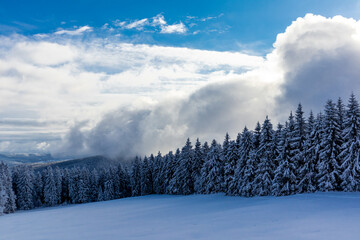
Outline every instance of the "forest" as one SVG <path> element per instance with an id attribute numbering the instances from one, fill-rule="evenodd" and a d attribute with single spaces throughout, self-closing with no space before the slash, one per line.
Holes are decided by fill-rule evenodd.
<path id="1" fill-rule="evenodd" d="M 254 130 L 249 130 L 246 126 L 233 140 L 227 133 L 222 144 L 214 140 L 210 143 L 201 143 L 198 138 L 194 144 L 188 139 L 183 147 L 173 152 L 134 158 L 130 164 L 119 163 L 118 165 L 100 169 L 93 169 L 74 167 L 70 169 L 65 169 L 47 167 L 44 171 L 35 170 L 29 165 L 24 164 L 13 167 L 0 163 L 0 214 L 13 213 L 16 209 L 25 210 L 41 207 L 111 200 L 120 198 L 153 194 L 175 194 L 179 195 L 200 194 L 209 194 L 223 192 L 227 195 L 233 195 L 245 197 L 274 195 L 280 196 L 303 193 L 335 191 L 355 192 L 360 190 L 360 108 L 356 96 L 352 93 L 346 105 L 340 97 L 337 101 L 327 100 L 323 111 L 315 115 L 311 112 L 306 118 L 300 103 L 295 112 L 290 114 L 287 121 L 274 127 L 267 116 L 261 125 L 258 121 Z"/>

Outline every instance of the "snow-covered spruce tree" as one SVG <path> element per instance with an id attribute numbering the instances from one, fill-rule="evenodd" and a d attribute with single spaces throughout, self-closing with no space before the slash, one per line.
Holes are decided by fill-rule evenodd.
<path id="1" fill-rule="evenodd" d="M 204 161 L 205 161 L 205 157 L 206 159 L 208 152 L 209 154 L 210 148 L 207 141 L 205 141 L 202 147 L 202 152 L 204 157 Z"/>
<path id="2" fill-rule="evenodd" d="M 293 134 L 294 128 L 289 126 L 288 122 L 285 123 L 285 128 L 282 132 L 282 136 L 280 144 L 280 153 L 277 159 L 278 166 L 274 172 L 274 177 L 272 183 L 272 189 L 271 191 L 272 195 L 279 196 L 294 194 L 296 189 L 296 168 L 295 164 L 291 161 L 293 156 L 292 153 L 293 149 L 289 140 Z M 289 120 L 290 122 L 292 119 L 292 115 L 290 115 Z"/>
<path id="3" fill-rule="evenodd" d="M 96 169 L 94 169 L 90 172 L 89 183 L 89 201 L 92 202 L 97 201 L 98 197 L 99 183 L 99 178 L 98 173 Z"/>
<path id="4" fill-rule="evenodd" d="M 80 170 L 78 167 L 74 167 L 69 170 L 69 182 L 68 180 L 69 186 L 68 185 L 69 193 L 69 198 L 71 203 L 77 203 L 79 202 L 78 199 L 79 186 L 78 182 L 80 181 Z M 49 184 L 49 188 L 52 189 L 53 187 L 52 181 L 49 181 L 48 184 Z M 44 186 L 45 188 L 46 180 L 46 174 L 44 177 Z M 49 194 L 49 197 L 51 197 L 51 194 Z"/>
<path id="5" fill-rule="evenodd" d="M 262 126 L 260 138 L 260 144 L 257 153 L 259 159 L 259 163 L 256 172 L 254 191 L 256 195 L 265 196 L 270 195 L 271 191 L 273 169 L 274 159 L 274 155 L 273 148 L 274 150 L 273 141 L 273 137 L 274 133 L 273 128 L 271 122 L 267 116 Z"/>
<path id="6" fill-rule="evenodd" d="M 3 182 L 1 178 L 0 179 L 0 215 L 3 215 L 5 212 L 5 207 L 6 203 L 8 200 L 8 196 L 6 192 L 6 189 Z"/>
<path id="7" fill-rule="evenodd" d="M 34 206 L 37 207 L 41 207 L 43 204 L 44 195 L 43 194 L 43 186 L 44 188 L 43 180 L 42 176 L 40 172 L 36 172 L 34 178 Z"/>
<path id="8" fill-rule="evenodd" d="M 44 178 L 43 176 L 44 182 L 44 204 L 47 206 L 53 206 L 57 205 L 58 201 L 58 196 L 56 180 L 55 181 L 54 174 L 53 170 L 49 165 L 44 172 Z M 77 194 L 77 192 L 73 194 Z"/>
<path id="9" fill-rule="evenodd" d="M 298 172 L 300 181 L 299 180 L 297 189 L 301 189 L 301 192 L 315 192 L 317 184 L 315 176 L 316 176 L 316 165 L 317 167 L 316 155 L 318 155 L 317 150 L 320 149 L 315 146 L 320 144 L 320 139 L 318 131 L 322 123 L 320 122 L 317 124 L 314 119 L 313 112 L 311 111 L 308 119 L 307 126 L 306 140 L 305 140 L 303 153 L 304 163 Z"/>
<path id="10" fill-rule="evenodd" d="M 337 190 L 339 187 L 340 174 L 339 170 L 338 161 L 341 148 L 340 143 L 341 134 L 337 119 L 336 112 L 335 104 L 330 100 L 328 100 L 325 106 L 325 114 L 323 126 L 324 127 L 323 132 L 322 141 L 320 142 L 321 148 L 319 153 L 318 174 L 317 178 L 318 180 L 318 186 L 320 191 L 330 191 Z"/>
<path id="11" fill-rule="evenodd" d="M 148 164 L 149 170 L 151 174 L 151 190 L 150 194 L 153 194 L 154 192 L 154 180 L 155 176 L 154 171 L 155 162 L 155 158 L 153 154 L 150 154 L 150 157 L 148 159 Z"/>
<path id="12" fill-rule="evenodd" d="M 152 185 L 153 187 L 152 179 L 152 175 L 151 170 L 149 164 L 148 158 L 145 155 L 141 168 L 141 194 L 142 196 L 151 194 L 152 192 Z"/>
<path id="13" fill-rule="evenodd" d="M 278 162 L 280 154 L 282 150 L 282 142 L 284 131 L 284 125 L 283 125 L 280 123 L 277 124 L 277 128 L 274 132 L 273 143 L 274 150 L 273 148 L 274 157 L 273 166 L 274 172 L 279 166 L 279 162 Z M 273 177 L 275 177 L 275 172 L 273 175 Z"/>
<path id="14" fill-rule="evenodd" d="M 105 200 L 104 195 L 104 193 L 101 185 L 99 185 L 98 194 L 97 201 L 104 201 Z"/>
<path id="15" fill-rule="evenodd" d="M 337 119 L 340 131 L 343 133 L 343 132 L 345 128 L 346 111 L 345 106 L 343 102 L 342 98 L 338 98 L 336 105 L 336 109 Z M 342 141 L 344 140 L 342 139 L 341 139 Z"/>
<path id="16" fill-rule="evenodd" d="M 202 192 L 207 194 L 212 193 L 223 192 L 224 176 L 224 169 L 222 156 L 221 151 L 222 153 L 221 145 L 217 144 L 216 140 L 213 140 L 206 160 L 204 165 L 202 169 L 202 174 L 201 178 L 203 188 Z"/>
<path id="17" fill-rule="evenodd" d="M 120 181 L 120 177 L 117 171 L 117 167 L 113 166 L 110 166 L 107 178 L 107 180 L 111 180 L 113 187 L 113 194 L 114 194 L 112 199 L 116 199 L 120 198 L 122 190 L 121 191 Z M 109 198 L 108 200 L 110 200 Z"/>
<path id="18" fill-rule="evenodd" d="M 163 186 L 164 179 L 163 178 L 163 158 L 160 151 L 159 151 L 157 156 L 155 158 L 153 168 L 154 184 L 153 189 L 154 187 L 154 193 L 159 194 L 160 194 L 164 193 Z"/>
<path id="19" fill-rule="evenodd" d="M 119 180 L 120 184 L 119 185 L 120 189 L 120 193 L 118 197 L 122 198 L 131 196 L 131 189 L 129 171 L 128 172 L 127 168 L 123 167 L 122 164 L 118 164 L 117 169 L 117 175 L 119 176 Z"/>
<path id="20" fill-rule="evenodd" d="M 168 194 L 168 189 L 170 185 L 171 180 L 174 173 L 174 156 L 171 150 L 169 153 L 164 156 L 164 163 L 163 176 L 164 180 L 163 183 L 164 193 Z"/>
<path id="21" fill-rule="evenodd" d="M 295 174 L 296 174 L 297 179 L 296 180 L 296 191 L 299 192 L 304 192 L 304 190 L 300 184 L 298 183 L 301 181 L 301 177 L 299 172 L 302 167 L 303 167 L 304 163 L 304 146 L 306 138 L 306 128 L 307 128 L 301 103 L 299 103 L 297 109 L 295 113 L 294 129 L 294 133 L 291 139 L 289 139 L 291 145 L 293 150 L 291 162 L 295 165 L 297 170 Z"/>
<path id="22" fill-rule="evenodd" d="M 63 176 L 62 182 L 62 186 L 61 201 L 63 203 L 70 203 L 71 201 L 69 194 L 69 188 L 70 174 L 69 169 L 65 168 L 62 172 L 63 172 L 62 176 Z"/>
<path id="23" fill-rule="evenodd" d="M 175 170 L 174 177 L 176 179 L 179 191 L 175 194 L 179 194 L 186 195 L 194 193 L 194 183 L 192 179 L 192 169 L 193 165 L 194 151 L 191 144 L 190 139 L 188 138 L 184 147 L 182 148 L 179 161 L 179 164 Z"/>
<path id="24" fill-rule="evenodd" d="M 341 185 L 342 183 L 341 174 L 342 176 L 342 168 L 341 168 L 343 161 L 343 159 L 341 155 L 342 149 L 343 144 L 344 146 L 344 137 L 343 135 L 345 127 L 345 121 L 346 115 L 345 106 L 341 98 L 338 98 L 336 105 L 336 116 L 339 129 L 340 133 L 340 136 L 338 140 L 338 143 L 340 147 L 340 153 L 337 158 L 337 162 L 338 170 L 340 175 L 337 179 L 337 190 L 341 191 L 343 190 Z"/>
<path id="25" fill-rule="evenodd" d="M 0 182 L 1 180 L 5 189 L 5 194 L 7 199 L 4 206 L 3 212 L 7 214 L 7 213 L 11 213 L 15 211 L 16 209 L 16 197 L 13 188 L 13 182 L 12 175 L 11 171 L 7 165 L 3 163 L 0 163 Z"/>
<path id="26" fill-rule="evenodd" d="M 225 193 L 228 195 L 234 195 L 237 191 L 237 185 L 235 179 L 235 171 L 238 163 L 239 157 L 239 145 L 241 140 L 241 136 L 239 133 L 236 141 L 230 141 L 226 154 L 224 155 L 224 159 L 226 159 L 224 165 L 224 169 Z"/>
<path id="27" fill-rule="evenodd" d="M 17 166 L 17 171 L 18 175 L 16 179 L 16 193 L 17 199 L 16 197 L 17 208 L 19 209 L 26 210 L 34 208 L 34 187 L 33 183 L 34 179 L 34 174 L 32 169 L 28 166 L 24 165 L 19 165 L 21 166 Z"/>
<path id="28" fill-rule="evenodd" d="M 131 183 L 131 195 L 134 196 L 140 196 L 141 194 L 141 166 L 140 164 L 141 160 L 137 155 L 132 163 L 130 175 Z"/>
<path id="29" fill-rule="evenodd" d="M 113 200 L 115 196 L 113 185 L 113 183 L 112 179 L 107 179 L 109 180 L 106 180 L 104 184 L 103 199 L 104 201 Z"/>
<path id="30" fill-rule="evenodd" d="M 251 154 L 254 150 L 253 145 L 253 137 L 252 132 L 248 130 L 246 125 L 241 134 L 241 139 L 239 136 L 236 141 L 240 140 L 238 153 L 239 159 L 238 159 L 235 171 L 234 176 L 233 182 L 230 183 L 231 195 L 237 195 L 246 196 L 248 197 L 252 195 L 252 188 L 253 190 L 252 184 L 255 178 L 255 167 L 253 159 L 251 159 Z"/>
<path id="31" fill-rule="evenodd" d="M 253 133 L 253 137 L 254 141 L 253 139 L 254 149 L 258 150 L 257 149 L 259 148 L 261 135 L 261 126 L 259 122 L 257 122 L 256 126 Z"/>
<path id="32" fill-rule="evenodd" d="M 54 177 L 56 188 L 56 192 L 57 204 L 60 204 L 61 202 L 62 186 L 62 172 L 59 167 L 56 167 L 54 171 Z"/>
<path id="33" fill-rule="evenodd" d="M 341 167 L 342 170 L 341 181 L 342 179 L 341 186 L 344 191 L 360 191 L 360 110 L 358 101 L 356 99 L 354 94 L 351 94 L 347 107 L 345 120 L 344 125 L 343 137 L 344 141 L 342 147 L 342 151 L 340 155 L 343 161 Z"/>
<path id="34" fill-rule="evenodd" d="M 192 180 L 194 183 L 194 190 L 195 192 L 199 192 L 200 187 L 199 185 L 201 174 L 201 169 L 204 163 L 204 160 L 205 156 L 203 153 L 201 144 L 198 138 L 197 139 L 195 145 L 194 152 L 192 170 Z"/>
<path id="35" fill-rule="evenodd" d="M 173 159 L 173 163 L 172 167 L 170 166 L 169 165 L 169 170 L 170 172 L 166 175 L 171 176 L 171 179 L 167 180 L 169 181 L 169 184 L 166 189 L 166 193 L 169 194 L 179 194 L 179 188 L 180 188 L 179 184 L 180 182 L 176 177 L 175 173 L 178 167 L 179 169 L 180 165 L 180 157 L 181 153 L 179 148 L 177 148 Z"/>
<path id="36" fill-rule="evenodd" d="M 223 143 L 221 156 L 223 161 L 224 171 L 224 185 L 223 183 L 224 190 L 227 194 L 230 181 L 233 179 L 234 175 L 235 167 L 237 159 L 233 157 L 235 156 L 231 156 L 230 150 L 233 149 L 234 154 L 237 154 L 238 149 L 235 149 L 235 145 L 234 141 L 230 140 L 230 137 L 228 133 L 226 133 L 225 138 Z"/>

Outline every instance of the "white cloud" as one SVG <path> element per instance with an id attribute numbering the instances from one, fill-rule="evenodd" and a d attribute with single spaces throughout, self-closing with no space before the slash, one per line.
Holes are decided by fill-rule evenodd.
<path id="1" fill-rule="evenodd" d="M 124 28 L 129 29 L 134 29 L 134 28 L 138 30 L 143 30 L 144 26 L 148 25 L 149 23 L 148 19 L 146 18 L 143 19 L 134 21 L 128 24 L 124 25 Z"/>
<path id="2" fill-rule="evenodd" d="M 64 29 L 56 31 L 54 34 L 59 35 L 70 35 L 72 36 L 81 35 L 85 32 L 89 32 L 93 31 L 93 28 L 89 26 L 83 26 L 76 29 L 72 30 L 62 30 Z"/>
<path id="3" fill-rule="evenodd" d="M 278 35 L 273 51 L 264 58 L 237 52 L 223 52 L 139 44 L 131 44 L 99 39 L 88 41 L 62 39 L 34 40 L 20 36 L 1 38 L 0 47 L 3 51 L 0 55 L 0 115 L 12 121 L 6 121 L 6 127 L 0 123 L 0 139 L 5 139 L 0 144 L 1 150 L 29 149 L 45 146 L 55 152 L 65 152 L 71 154 L 147 154 L 159 150 L 166 151 L 181 146 L 187 137 L 209 140 L 214 137 L 220 140 L 228 130 L 233 137 L 246 125 L 252 129 L 257 120 L 262 120 L 268 113 L 274 124 L 285 120 L 289 110 L 301 101 L 306 109 L 318 110 L 328 98 L 341 97 L 347 98 L 351 91 L 360 91 L 360 71 L 358 67 L 360 62 L 360 22 L 342 17 L 327 18 L 310 14 L 293 22 L 284 33 Z M 23 118 L 45 123 L 27 127 L 14 120 Z M 62 147 L 55 149 L 59 144 L 59 136 L 65 136 Z"/>
<path id="4" fill-rule="evenodd" d="M 158 14 L 158 15 L 152 18 L 152 25 L 154 26 L 165 25 L 168 23 L 165 20 L 164 16 L 162 14 Z"/>
<path id="5" fill-rule="evenodd" d="M 186 33 L 187 29 L 185 25 L 181 22 L 179 24 L 167 25 L 162 26 L 161 29 L 161 33 L 165 33 L 169 34 L 176 33 L 181 34 Z"/>
<path id="6" fill-rule="evenodd" d="M 0 139 L 6 140 L 9 152 L 20 148 L 30 150 L 39 151 L 42 142 L 47 142 L 46 149 L 53 149 L 58 143 L 59 138 L 66 133 L 70 126 L 75 123 L 90 120 L 82 130 L 92 128 L 101 118 L 103 114 L 122 106 L 133 105 L 138 108 L 160 102 L 169 95 L 182 97 L 209 83 L 233 78 L 242 72 L 256 67 L 262 64 L 263 58 L 239 53 L 208 51 L 194 49 L 131 44 L 94 38 L 90 42 L 64 37 L 46 38 L 41 40 L 16 35 L 9 37 L 1 37 L 0 48 L 4 50 L 0 56 L 0 113 L 3 118 L 14 119 L 6 122 L 6 129 L 1 127 L 5 125 L 0 122 Z M 25 124 L 24 120 L 35 122 L 45 122 L 41 126 Z"/>
<path id="7" fill-rule="evenodd" d="M 186 137 L 199 137 L 204 140 L 209 140 L 214 137 L 220 140 L 227 131 L 233 136 L 243 128 L 245 124 L 252 129 L 256 121 L 264 119 L 265 115 L 269 114 L 274 123 L 278 121 L 284 121 L 291 108 L 295 108 L 297 103 L 301 101 L 306 109 L 319 110 L 325 102 L 327 98 L 348 97 L 351 91 L 360 91 L 360 71 L 358 67 L 360 62 L 360 23 L 354 20 L 341 17 L 328 18 L 308 14 L 303 18 L 299 18 L 290 25 L 283 34 L 279 34 L 274 46 L 274 50 L 266 56 L 265 60 L 253 65 L 250 71 L 236 74 L 232 72 L 224 73 L 225 66 L 220 67 L 222 62 L 226 62 L 226 53 L 190 52 L 197 56 L 191 59 L 195 62 L 199 62 L 197 69 L 205 62 L 214 68 L 219 67 L 219 77 L 189 94 L 178 95 L 146 105 L 140 105 L 136 107 L 124 108 L 109 113 L 93 128 L 83 131 L 75 131 L 71 136 L 81 136 L 83 150 L 93 153 L 107 153 L 112 155 L 141 154 L 153 153 L 159 150 L 166 151 L 182 145 Z M 181 60 L 181 55 L 188 59 L 186 49 L 172 49 L 171 51 L 181 51 L 183 54 L 176 54 Z M 213 71 L 205 75 L 208 80 L 215 76 L 218 72 Z M 65 138 L 71 142 L 77 142 L 77 138 Z M 155 47 L 148 51 L 163 52 Z M 229 59 L 227 63 L 231 62 L 236 63 L 235 59 Z M 212 59 L 214 64 L 206 60 Z"/>
<path id="8" fill-rule="evenodd" d="M 172 34 L 183 34 L 187 32 L 187 27 L 181 22 L 177 24 L 168 24 L 165 18 L 162 14 L 159 14 L 154 17 L 150 18 L 145 18 L 140 20 L 128 21 L 121 21 L 119 20 L 113 21 L 114 26 L 119 27 L 121 28 L 119 29 L 135 29 L 139 31 L 144 31 L 142 30 L 150 29 L 153 31 L 157 31 L 161 33 Z M 105 26 L 108 27 L 108 25 Z"/>

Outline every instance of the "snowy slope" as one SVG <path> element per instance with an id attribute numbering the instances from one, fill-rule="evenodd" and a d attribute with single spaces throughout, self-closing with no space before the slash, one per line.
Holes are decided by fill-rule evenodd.
<path id="1" fill-rule="evenodd" d="M 257 239 L 314 239 L 319 240 L 344 239 L 348 240 L 360 238 L 360 193 L 317 193 L 283 197 L 260 197 L 252 198 L 228 197 L 221 195 L 164 196 L 156 195 L 77 205 L 49 208 L 18 212 L 10 215 L 0 216 L 0 240 L 43 239 L 48 240 L 56 239 L 63 240 L 79 240 L 146 239 L 242 239 L 246 240 Z"/>

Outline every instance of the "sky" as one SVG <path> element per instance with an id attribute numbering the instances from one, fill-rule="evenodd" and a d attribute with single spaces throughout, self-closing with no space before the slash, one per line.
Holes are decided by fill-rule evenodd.
<path id="1" fill-rule="evenodd" d="M 187 137 L 210 141 L 213 137 L 221 141 L 227 131 L 234 139 L 246 124 L 251 130 L 257 121 L 262 121 L 267 114 L 274 124 L 285 121 L 289 113 L 301 101 L 307 114 L 310 110 L 319 111 L 327 99 L 341 97 L 347 99 L 351 92 L 359 90 L 360 34 L 360 4 L 356 1 L 277 0 L 271 1 L 120 1 L 31 1 L 1 0 L 0 5 L 0 153 L 50 153 L 61 156 L 79 156 L 101 154 L 112 156 L 131 156 L 174 150 L 184 144 Z"/>

